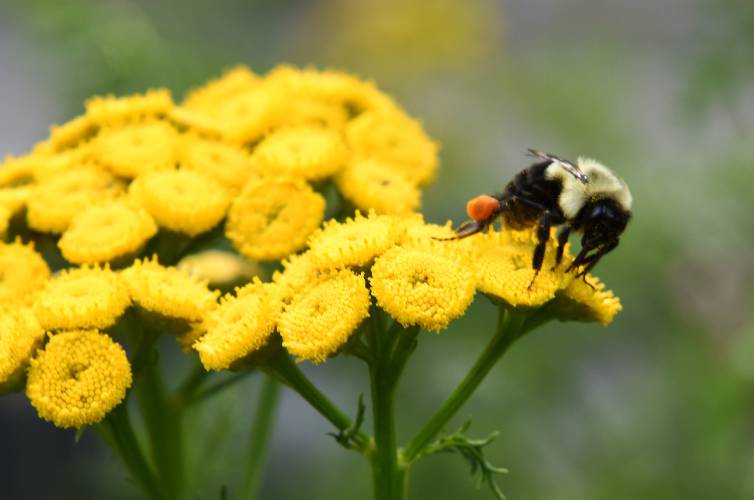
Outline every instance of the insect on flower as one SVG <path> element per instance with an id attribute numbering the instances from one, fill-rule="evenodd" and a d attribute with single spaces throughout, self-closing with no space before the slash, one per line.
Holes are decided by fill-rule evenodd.
<path id="1" fill-rule="evenodd" d="M 542 266 L 551 226 L 563 226 L 558 234 L 555 267 L 561 263 L 565 245 L 572 231 L 582 232 L 581 250 L 565 272 L 582 267 L 577 275 L 584 278 L 603 256 L 615 248 L 631 216 L 632 196 L 626 183 L 609 169 L 593 159 L 580 157 L 576 164 L 553 155 L 530 149 L 528 153 L 539 161 L 520 172 L 507 184 L 501 194 L 480 195 L 467 202 L 467 213 L 471 220 L 464 222 L 456 231 L 456 236 L 450 239 L 465 238 L 484 230 L 501 217 L 505 228 L 520 229 L 536 226 L 538 243 L 533 253 L 532 264 L 535 273 L 529 286 L 530 290 Z"/>

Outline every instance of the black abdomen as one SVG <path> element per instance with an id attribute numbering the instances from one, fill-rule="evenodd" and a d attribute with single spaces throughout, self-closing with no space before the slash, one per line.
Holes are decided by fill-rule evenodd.
<path id="1" fill-rule="evenodd" d="M 502 216 L 506 227 L 516 230 L 534 226 L 544 211 L 548 211 L 554 217 L 550 220 L 554 224 L 560 224 L 566 220 L 558 204 L 558 199 L 563 186 L 557 181 L 545 179 L 546 168 L 550 165 L 551 161 L 544 161 L 535 164 L 519 172 L 506 186 L 502 194 L 496 197 L 500 200 L 502 207 Z"/>

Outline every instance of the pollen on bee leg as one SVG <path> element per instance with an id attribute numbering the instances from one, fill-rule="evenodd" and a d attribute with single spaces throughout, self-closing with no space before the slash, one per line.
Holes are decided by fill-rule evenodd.
<path id="1" fill-rule="evenodd" d="M 493 197 L 488 195 L 480 195 L 467 202 L 467 215 L 473 220 L 478 222 L 488 220 L 493 214 L 493 213 L 499 209 L 500 205 L 499 201 Z"/>

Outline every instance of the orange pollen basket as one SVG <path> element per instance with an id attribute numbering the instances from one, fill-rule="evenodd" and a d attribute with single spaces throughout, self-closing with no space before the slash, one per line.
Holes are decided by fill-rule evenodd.
<path id="1" fill-rule="evenodd" d="M 488 195 L 480 195 L 467 202 L 467 213 L 470 218 L 477 222 L 481 222 L 489 219 L 499 208 L 499 201 L 496 199 Z"/>

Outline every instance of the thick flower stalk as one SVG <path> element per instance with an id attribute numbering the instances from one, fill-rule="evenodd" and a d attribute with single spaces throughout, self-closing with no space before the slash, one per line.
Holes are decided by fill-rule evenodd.
<path id="1" fill-rule="evenodd" d="M 429 454 L 451 448 L 476 458 L 484 479 L 497 490 L 479 444 L 458 433 L 441 437 L 445 426 L 515 339 L 549 319 L 610 322 L 620 309 L 620 301 L 591 274 L 580 280 L 564 271 L 573 260 L 567 249 L 562 265 L 554 267 L 554 248 L 548 246 L 544 268 L 531 287 L 534 232 L 502 230 L 453 241 L 450 225 L 428 224 L 418 212 L 422 189 L 437 176 L 438 148 L 419 124 L 372 84 L 344 73 L 279 66 L 263 76 L 239 66 L 191 92 L 178 104 L 164 88 L 126 97 L 101 96 L 86 101 L 84 114 L 52 129 L 49 137 L 22 157 L 5 159 L 0 175 L 0 392 L 24 391 L 40 417 L 61 428 L 95 427 L 123 460 L 136 484 L 152 499 L 194 498 L 193 479 L 185 470 L 185 440 L 202 436 L 184 432 L 184 412 L 256 371 L 266 374 L 251 432 L 246 474 L 239 496 L 254 499 L 280 382 L 294 390 L 334 426 L 337 443 L 364 454 L 372 468 L 376 499 L 404 499 L 410 465 Z M 396 443 L 395 392 L 402 371 L 426 331 L 443 332 L 482 294 L 500 309 L 500 321 L 485 350 L 441 408 L 402 449 Z M 364 359 L 370 372 L 373 436 L 361 428 L 366 408 L 360 400 L 354 419 L 338 408 L 298 369 L 297 362 L 323 363 L 341 353 Z M 166 333 L 173 337 L 188 356 L 196 357 L 195 368 L 174 391 L 162 376 L 158 338 Z M 138 403 L 143 426 L 134 427 L 128 405 Z"/>

